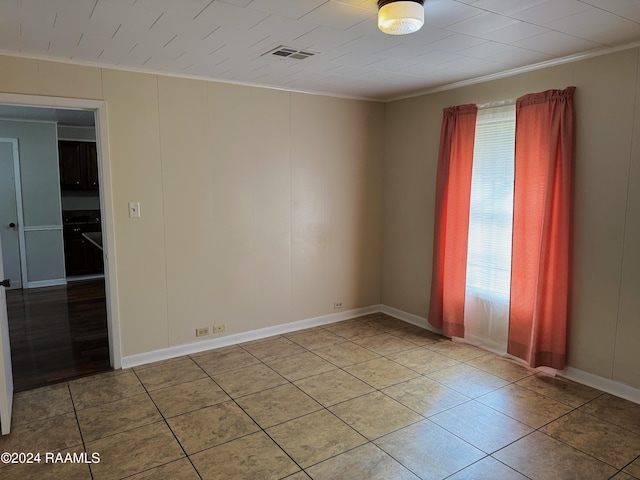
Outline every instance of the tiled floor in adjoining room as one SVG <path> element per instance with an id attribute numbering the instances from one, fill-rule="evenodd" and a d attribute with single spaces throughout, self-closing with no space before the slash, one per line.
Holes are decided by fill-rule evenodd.
<path id="1" fill-rule="evenodd" d="M 546 479 L 640 479 L 640 405 L 564 379 L 549 377 L 476 348 L 450 341 L 380 313 L 339 323 L 86 378 L 15 395 L 12 434 L 0 438 L 0 452 L 43 452 L 41 464 L 0 465 L 1 479 L 213 479 L 366 480 L 443 479 L 461 480 Z M 100 454 L 100 463 L 44 463 L 44 452 Z"/>

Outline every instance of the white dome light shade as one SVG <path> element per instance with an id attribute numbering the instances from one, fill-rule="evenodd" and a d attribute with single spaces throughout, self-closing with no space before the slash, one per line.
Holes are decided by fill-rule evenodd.
<path id="1" fill-rule="evenodd" d="M 378 26 L 381 31 L 387 34 L 394 35 L 400 35 L 409 34 L 417 31 L 424 25 L 424 10 L 423 1 L 393 1 L 389 2 L 379 1 Z"/>

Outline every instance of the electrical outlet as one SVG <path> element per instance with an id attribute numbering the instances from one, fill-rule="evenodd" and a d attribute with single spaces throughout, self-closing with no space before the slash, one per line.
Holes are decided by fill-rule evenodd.
<path id="1" fill-rule="evenodd" d="M 337 302 L 334 302 L 334 309 L 338 309 L 343 308 L 343 302 L 339 301 L 335 301 Z"/>
<path id="2" fill-rule="evenodd" d="M 206 336 L 209 335 L 209 327 L 204 327 L 202 328 L 197 328 L 196 331 L 196 337 Z"/>
<path id="3" fill-rule="evenodd" d="M 225 332 L 225 325 L 223 324 L 221 325 L 214 325 L 213 329 L 214 333 L 220 333 Z"/>

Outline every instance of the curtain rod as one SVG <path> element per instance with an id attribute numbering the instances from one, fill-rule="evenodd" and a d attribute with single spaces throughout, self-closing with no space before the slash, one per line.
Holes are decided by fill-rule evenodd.
<path id="1" fill-rule="evenodd" d="M 483 104 L 477 104 L 478 110 L 480 110 L 503 107 L 508 106 L 515 105 L 517 100 L 516 98 L 510 98 L 512 99 L 508 99 L 491 102 Z"/>

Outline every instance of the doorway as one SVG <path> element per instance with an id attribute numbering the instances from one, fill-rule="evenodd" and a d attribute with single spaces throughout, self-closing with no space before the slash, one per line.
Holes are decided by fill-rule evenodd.
<path id="1" fill-rule="evenodd" d="M 113 243 L 113 214 L 111 206 L 111 193 L 108 163 L 108 147 L 106 131 L 106 110 L 104 102 L 97 101 L 0 94 L 0 103 L 14 107 L 37 107 L 51 112 L 64 111 L 72 115 L 76 113 L 90 113 L 95 120 L 97 169 L 101 181 L 100 194 L 96 199 L 101 215 L 102 238 L 99 243 L 104 250 L 104 276 L 90 275 L 81 281 L 67 281 L 48 284 L 36 284 L 37 288 L 26 288 L 7 291 L 10 325 L 10 337 L 12 344 L 30 339 L 23 351 L 31 354 L 29 362 L 47 366 L 26 382 L 15 382 L 15 390 L 28 389 L 111 368 L 121 368 L 115 288 L 116 282 L 108 273 L 114 269 L 114 259 L 111 247 Z M 56 338 L 60 341 L 60 334 L 68 334 L 57 346 L 63 353 L 51 354 L 56 350 L 44 348 L 35 344 L 44 337 Z M 66 365 L 55 373 L 48 370 L 53 358 L 64 358 Z M 17 368 L 24 369 L 24 360 L 17 357 L 14 361 L 14 377 Z M 62 234 L 62 224 L 47 226 L 49 231 L 57 227 Z M 21 349 L 12 346 L 12 355 Z"/>

